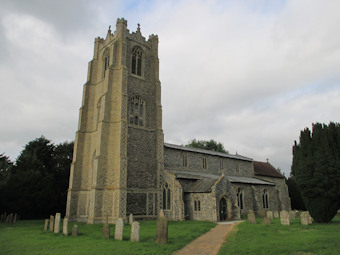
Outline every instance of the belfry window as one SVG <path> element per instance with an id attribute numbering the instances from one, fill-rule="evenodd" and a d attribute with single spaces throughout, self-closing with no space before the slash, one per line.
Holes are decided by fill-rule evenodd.
<path id="1" fill-rule="evenodd" d="M 242 209 L 244 208 L 243 203 L 243 192 L 240 187 L 239 189 L 238 187 L 237 192 L 237 200 L 238 206 L 241 210 Z"/>
<path id="2" fill-rule="evenodd" d="M 129 101 L 129 124 L 137 126 L 144 126 L 145 124 L 145 115 L 144 117 L 145 109 L 145 103 L 140 97 L 136 96 L 132 97 L 131 97 Z"/>
<path id="3" fill-rule="evenodd" d="M 266 189 L 264 189 L 262 196 L 263 204 L 263 208 L 265 209 L 269 208 L 268 201 L 268 193 Z"/>
<path id="4" fill-rule="evenodd" d="M 142 62 L 143 52 L 141 48 L 139 47 L 134 47 L 132 50 L 132 56 L 131 69 L 131 73 L 140 76 L 142 76 Z"/>
<path id="5" fill-rule="evenodd" d="M 109 62 L 110 60 L 109 51 L 110 50 L 106 49 L 103 55 L 103 77 L 105 77 L 105 73 L 106 71 L 109 67 L 110 62 Z"/>
<path id="6" fill-rule="evenodd" d="M 171 208 L 171 191 L 169 185 L 166 183 L 165 183 L 163 191 L 163 209 L 166 210 L 170 210 Z"/>

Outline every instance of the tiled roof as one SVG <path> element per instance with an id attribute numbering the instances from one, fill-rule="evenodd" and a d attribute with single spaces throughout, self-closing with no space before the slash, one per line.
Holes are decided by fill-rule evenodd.
<path id="1" fill-rule="evenodd" d="M 284 178 L 284 176 L 269 163 L 267 162 L 263 162 L 253 161 L 254 169 L 254 170 L 255 175 L 258 175 L 271 177 Z"/>
<path id="2" fill-rule="evenodd" d="M 235 176 L 226 176 L 227 179 L 232 183 L 242 183 L 258 185 L 275 185 L 274 183 L 267 181 L 256 178 L 251 177 Z"/>
<path id="3" fill-rule="evenodd" d="M 185 151 L 195 152 L 205 154 L 223 157 L 228 158 L 237 159 L 247 161 L 252 161 L 252 159 L 239 155 L 235 155 L 218 152 L 214 151 L 206 150 L 195 148 L 188 147 L 180 145 L 176 145 L 172 144 L 164 143 L 164 147 L 174 149 Z"/>
<path id="4" fill-rule="evenodd" d="M 212 188 L 216 182 L 218 180 L 216 179 L 204 178 L 196 181 L 187 188 L 188 189 L 183 191 L 185 192 L 194 193 L 206 193 L 211 192 Z"/>

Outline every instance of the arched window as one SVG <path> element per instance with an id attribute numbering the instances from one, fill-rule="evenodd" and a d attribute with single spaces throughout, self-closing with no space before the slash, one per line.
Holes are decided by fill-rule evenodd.
<path id="1" fill-rule="evenodd" d="M 163 191 L 163 209 L 166 210 L 170 210 L 171 208 L 171 191 L 169 185 L 166 183 L 165 183 Z"/>
<path id="2" fill-rule="evenodd" d="M 194 201 L 194 211 L 201 211 L 200 201 L 197 197 Z"/>
<path id="3" fill-rule="evenodd" d="M 144 126 L 145 124 L 145 114 L 144 116 L 145 110 L 145 103 L 140 97 L 136 96 L 132 97 L 130 97 L 129 108 L 129 123 L 132 125 L 140 126 Z"/>
<path id="4" fill-rule="evenodd" d="M 243 193 L 243 192 L 240 187 L 239 189 L 238 187 L 237 192 L 237 200 L 238 206 L 241 210 L 242 209 L 244 208 Z"/>
<path id="5" fill-rule="evenodd" d="M 268 193 L 266 189 L 264 189 L 262 196 L 263 204 L 263 208 L 267 209 L 268 207 L 269 209 L 268 200 Z"/>
<path id="6" fill-rule="evenodd" d="M 106 71 L 109 67 L 110 62 L 110 58 L 109 49 L 107 48 L 104 53 L 103 56 L 103 77 L 105 77 L 105 73 Z"/>
<path id="7" fill-rule="evenodd" d="M 131 73 L 140 76 L 142 76 L 142 62 L 143 52 L 141 48 L 137 46 L 132 49 L 132 56 L 131 69 Z"/>

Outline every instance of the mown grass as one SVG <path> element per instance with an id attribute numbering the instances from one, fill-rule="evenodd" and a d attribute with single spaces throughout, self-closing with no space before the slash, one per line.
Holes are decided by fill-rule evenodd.
<path id="1" fill-rule="evenodd" d="M 263 254 L 267 255 L 288 254 L 294 254 L 298 255 L 309 254 L 327 254 L 331 255 L 340 254 L 340 218 L 335 218 L 328 224 L 315 224 L 304 226 L 300 224 L 300 219 L 296 219 L 292 221 L 290 226 L 285 226 L 281 225 L 279 219 L 273 219 L 271 225 L 261 225 L 262 219 L 258 218 L 257 222 L 261 224 L 250 224 L 246 221 L 237 225 L 232 233 L 227 239 L 218 254 L 223 255 L 236 254 L 240 255 L 245 254 Z"/>
<path id="2" fill-rule="evenodd" d="M 129 241 L 130 237 L 130 227 L 127 223 L 124 228 L 124 241 L 113 240 L 114 232 L 114 225 L 110 225 L 111 239 L 106 239 L 102 237 L 102 224 L 89 225 L 82 223 L 76 223 L 79 227 L 79 236 L 65 236 L 62 234 L 55 234 L 48 231 L 43 231 L 44 220 L 33 220 L 31 221 L 20 221 L 15 224 L 0 224 L 0 254 L 33 254 L 100 254 L 131 255 L 136 254 L 140 255 L 147 254 L 170 254 L 184 246 L 216 225 L 215 223 L 207 222 L 188 221 L 178 222 L 169 222 L 168 236 L 169 244 L 165 245 L 160 245 L 155 243 L 156 227 L 156 221 L 140 221 L 140 234 L 141 242 L 138 243 Z M 69 223 L 69 231 L 70 233 L 73 223 Z"/>

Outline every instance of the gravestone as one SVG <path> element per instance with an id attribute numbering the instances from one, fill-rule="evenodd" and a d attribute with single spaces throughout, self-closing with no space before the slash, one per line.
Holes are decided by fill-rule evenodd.
<path id="1" fill-rule="evenodd" d="M 295 211 L 289 211 L 289 218 L 290 220 L 294 220 L 296 218 L 296 214 Z"/>
<path id="2" fill-rule="evenodd" d="M 48 230 L 48 226 L 49 220 L 47 219 L 45 219 L 44 227 L 44 231 L 47 231 Z"/>
<path id="3" fill-rule="evenodd" d="M 284 210 L 280 212 L 280 221 L 282 225 L 290 225 L 290 221 L 289 214 L 287 211 Z"/>
<path id="4" fill-rule="evenodd" d="M 308 212 L 305 212 L 305 211 L 301 213 L 300 216 L 301 224 L 304 225 L 309 225 L 309 216 Z"/>
<path id="5" fill-rule="evenodd" d="M 17 219 L 17 213 L 14 214 L 13 223 L 16 223 Z"/>
<path id="6" fill-rule="evenodd" d="M 61 213 L 56 213 L 55 217 L 54 232 L 55 233 L 59 233 L 60 231 L 60 227 Z"/>
<path id="7" fill-rule="evenodd" d="M 164 212 L 161 208 L 159 215 L 159 217 L 165 217 Z"/>
<path id="8" fill-rule="evenodd" d="M 255 215 L 253 211 L 249 211 L 248 215 L 247 215 L 249 223 L 252 224 L 256 224 L 256 219 Z"/>
<path id="9" fill-rule="evenodd" d="M 6 223 L 7 215 L 6 211 L 4 214 L 4 220 L 3 218 L 4 223 Z"/>
<path id="10" fill-rule="evenodd" d="M 49 231 L 52 232 L 53 232 L 54 228 L 54 216 L 52 215 L 50 215 L 50 220 Z"/>
<path id="11" fill-rule="evenodd" d="M 12 224 L 13 222 L 13 213 L 12 213 L 8 215 L 8 218 L 7 223 L 8 223 Z"/>
<path id="12" fill-rule="evenodd" d="M 308 210 L 307 212 L 308 216 L 308 224 L 312 224 L 313 223 L 313 219 L 310 214 Z"/>
<path id="13" fill-rule="evenodd" d="M 130 213 L 129 218 L 129 223 L 131 226 L 134 221 L 133 215 L 134 214 Z"/>
<path id="14" fill-rule="evenodd" d="M 118 218 L 115 225 L 115 239 L 119 240 L 123 240 L 123 238 L 124 224 L 122 218 Z"/>
<path id="15" fill-rule="evenodd" d="M 274 216 L 273 214 L 274 218 L 279 218 L 279 214 L 278 211 L 274 211 Z"/>
<path id="16" fill-rule="evenodd" d="M 135 221 L 134 221 L 131 226 L 131 232 L 130 241 L 137 242 L 141 241 L 140 240 L 140 226 L 139 222 Z"/>
<path id="17" fill-rule="evenodd" d="M 268 219 L 273 219 L 273 212 L 271 211 L 267 211 L 266 213 L 266 217 L 270 218 Z"/>
<path id="18" fill-rule="evenodd" d="M 78 236 L 79 232 L 78 226 L 76 225 L 74 225 L 72 229 L 72 236 Z"/>
<path id="19" fill-rule="evenodd" d="M 266 215 L 266 211 L 264 210 L 259 210 L 258 213 L 259 217 L 264 218 Z"/>
<path id="20" fill-rule="evenodd" d="M 271 223 L 271 219 L 269 217 L 265 217 L 264 216 L 263 221 L 262 223 L 266 225 L 270 225 Z"/>
<path id="21" fill-rule="evenodd" d="M 110 236 L 110 227 L 106 222 L 103 226 L 102 233 L 103 237 L 105 238 L 109 238 Z"/>
<path id="22" fill-rule="evenodd" d="M 166 217 L 165 216 L 161 216 L 157 218 L 156 235 L 156 243 L 161 244 L 167 244 L 168 242 L 168 222 Z"/>
<path id="23" fill-rule="evenodd" d="M 63 233 L 66 237 L 68 234 L 68 218 L 64 218 L 63 221 Z"/>

